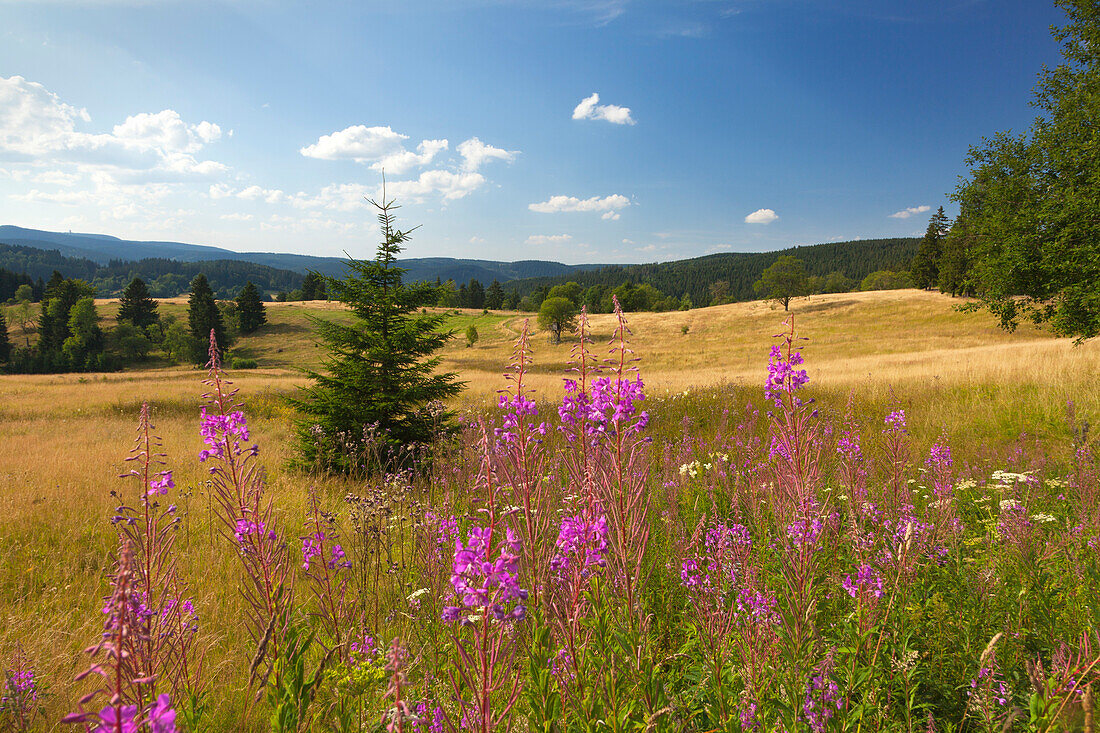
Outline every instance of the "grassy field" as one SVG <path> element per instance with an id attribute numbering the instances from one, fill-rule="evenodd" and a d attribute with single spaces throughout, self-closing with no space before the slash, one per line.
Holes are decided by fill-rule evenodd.
<path id="1" fill-rule="evenodd" d="M 45 685 L 50 730 L 60 715 L 73 709 L 82 688 L 71 680 L 89 661 L 80 652 L 100 636 L 107 557 L 115 546 L 115 534 L 107 520 L 117 502 L 111 492 L 132 490 L 119 480 L 142 401 L 148 401 L 177 483 L 183 520 L 181 570 L 197 598 L 207 670 L 221 693 L 212 705 L 215 728 L 263 729 L 246 701 L 248 645 L 240 633 L 241 599 L 227 589 L 239 583 L 236 562 L 218 546 L 205 467 L 194 460 L 202 445 L 197 431 L 201 370 L 156 364 L 113 374 L 0 376 L 0 602 L 0 659 L 7 659 L 18 644 L 34 662 Z M 784 317 L 793 315 L 811 378 L 810 392 L 831 415 L 840 415 L 851 392 L 862 416 L 880 416 L 897 405 L 906 408 L 915 442 L 924 450 L 942 431 L 951 436 L 961 455 L 977 461 L 989 452 L 1008 451 L 1022 433 L 1067 447 L 1066 402 L 1073 401 L 1080 416 L 1100 416 L 1100 343 L 1074 346 L 1026 326 L 1011 334 L 1001 331 L 987 314 L 958 313 L 951 298 L 915 290 L 815 296 L 794 302 L 789 315 L 762 303 L 746 303 L 662 314 L 631 314 L 632 342 L 663 435 L 674 435 L 685 414 L 700 422 L 726 409 L 738 413 L 749 399 L 759 405 L 769 349 Z M 292 453 L 290 415 L 281 398 L 304 382 L 300 369 L 318 367 L 323 353 L 312 338 L 310 317 L 348 319 L 340 305 L 327 303 L 268 303 L 268 325 L 233 346 L 233 355 L 255 358 L 260 368 L 230 374 L 244 401 L 280 520 L 287 527 L 301 527 L 307 485 L 313 484 L 334 501 L 358 487 L 336 480 L 301 476 L 283 468 Z M 504 384 L 501 374 L 527 314 L 463 311 L 449 318 L 458 335 L 442 353 L 444 368 L 458 372 L 470 388 L 456 400 L 456 408 L 482 410 Z M 558 401 L 572 343 L 551 345 L 544 332 L 536 332 L 532 381 L 539 399 Z M 590 320 L 597 344 L 612 336 L 613 316 L 597 315 Z M 183 300 L 163 303 L 160 312 L 186 318 Z M 475 324 L 481 339 L 469 349 L 461 333 Z M 100 300 L 100 313 L 110 323 L 116 303 Z M 24 336 L 13 327 L 13 342 Z"/>

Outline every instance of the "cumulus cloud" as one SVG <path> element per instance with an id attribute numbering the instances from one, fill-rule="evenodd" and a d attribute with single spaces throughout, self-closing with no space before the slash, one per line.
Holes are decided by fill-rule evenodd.
<path id="1" fill-rule="evenodd" d="M 423 172 L 416 180 L 387 182 L 386 192 L 388 196 L 417 201 L 422 201 L 430 195 L 439 195 L 445 200 L 455 200 L 463 198 L 484 184 L 486 179 L 481 174 L 472 172 L 461 172 L 457 173 L 445 170 L 432 170 Z M 381 196 L 380 190 L 375 196 Z"/>
<path id="2" fill-rule="evenodd" d="M 566 234 L 558 235 L 530 235 L 526 240 L 526 245 L 538 245 L 555 244 L 568 242 L 573 239 L 572 235 Z"/>
<path id="3" fill-rule="evenodd" d="M 69 105 L 42 85 L 19 76 L 0 78 L 0 158 L 26 164 L 72 166 L 83 172 L 97 172 L 119 183 L 154 183 L 216 177 L 227 172 L 229 167 L 217 161 L 196 159 L 195 154 L 223 136 L 220 126 L 212 122 L 186 123 L 174 109 L 132 115 L 113 127 L 110 133 L 94 134 L 77 130 L 78 124 L 92 122 L 86 110 Z"/>
<path id="4" fill-rule="evenodd" d="M 485 162 L 496 159 L 512 162 L 519 151 L 509 151 L 483 143 L 475 136 L 458 145 L 457 150 L 464 160 L 462 166 L 464 170 L 474 172 Z"/>
<path id="5" fill-rule="evenodd" d="M 583 200 L 572 196 L 556 195 L 543 202 L 529 204 L 529 210 L 540 213 L 575 212 L 603 212 L 602 218 L 606 220 L 613 220 L 619 218 L 618 210 L 629 206 L 630 202 L 628 198 L 618 193 L 601 198 L 593 197 Z"/>
<path id="6" fill-rule="evenodd" d="M 750 224 L 756 224 L 767 225 L 779 219 L 775 211 L 769 208 L 763 208 L 755 211 L 745 217 L 744 222 Z"/>
<path id="7" fill-rule="evenodd" d="M 632 118 L 630 108 L 616 105 L 599 105 L 599 93 L 594 93 L 583 100 L 574 108 L 572 119 L 577 120 L 589 119 L 594 120 L 601 120 L 620 125 L 634 125 L 636 121 Z"/>
<path id="8" fill-rule="evenodd" d="M 254 216 L 252 214 L 236 213 L 220 215 L 220 220 L 245 222 L 253 220 Z"/>
<path id="9" fill-rule="evenodd" d="M 415 152 L 406 149 L 404 145 L 409 136 L 394 131 L 390 127 L 355 125 L 320 137 L 316 143 L 301 148 L 299 152 L 304 156 L 324 160 L 348 160 L 369 165 L 374 170 L 384 170 L 395 175 L 401 175 L 415 168 L 429 165 L 441 151 L 448 149 L 450 142 L 446 139 L 425 139 L 418 144 Z"/>
<path id="10" fill-rule="evenodd" d="M 257 185 L 253 185 L 233 194 L 238 198 L 251 201 L 259 200 L 261 199 L 270 204 L 276 204 L 282 202 L 286 196 L 282 190 L 274 189 L 265 189 Z"/>
<path id="11" fill-rule="evenodd" d="M 389 127 L 356 125 L 320 137 L 316 143 L 301 148 L 300 152 L 303 156 L 326 160 L 352 160 L 356 162 L 375 162 L 404 150 L 403 143 L 409 137 L 394 131 Z"/>
<path id="12" fill-rule="evenodd" d="M 930 206 L 926 205 L 921 205 L 914 207 L 910 207 L 896 212 L 890 215 L 890 218 L 903 219 L 909 218 L 915 214 L 921 214 L 930 211 Z"/>

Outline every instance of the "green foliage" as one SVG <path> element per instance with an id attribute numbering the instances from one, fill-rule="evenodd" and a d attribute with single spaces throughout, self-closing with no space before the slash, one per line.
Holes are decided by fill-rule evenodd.
<path id="1" fill-rule="evenodd" d="M 422 306 L 435 304 L 437 289 L 427 283 L 406 284 L 395 260 L 410 232 L 394 228 L 393 203 L 385 200 L 377 206 L 383 236 L 374 261 L 349 260 L 346 278 L 326 278 L 329 297 L 347 304 L 356 320 L 349 325 L 314 318 L 317 333 L 328 354 L 322 364 L 326 372 L 306 371 L 312 383 L 289 401 L 298 412 L 297 439 L 300 465 L 345 473 L 356 468 L 346 445 L 365 440 L 365 430 L 376 428 L 395 459 L 404 462 L 420 444 L 430 444 L 439 429 L 448 423 L 449 414 L 433 408 L 433 404 L 458 393 L 462 389 L 454 373 L 438 373 L 439 357 L 433 356 L 453 334 L 442 330 L 444 315 L 421 313 Z"/>
<path id="2" fill-rule="evenodd" d="M 241 291 L 236 300 L 239 327 L 241 332 L 247 334 L 253 333 L 261 326 L 267 322 L 266 311 L 258 290 L 250 280 Z"/>
<path id="3" fill-rule="evenodd" d="M 12 245 L 0 243 L 0 300 L 7 299 L 5 268 L 10 268 L 20 273 L 17 281 L 30 283 L 31 278 L 47 277 L 54 269 L 71 278 L 81 278 L 93 284 L 99 292 L 106 294 L 121 293 L 135 276 L 144 279 L 152 297 L 176 297 L 187 291 L 189 281 L 200 273 L 205 274 L 218 297 L 232 297 L 249 279 L 266 292 L 295 289 L 304 281 L 300 273 L 241 260 L 209 260 L 197 262 L 187 262 L 166 258 L 148 258 L 136 261 L 114 260 L 104 265 L 88 259 L 62 256 L 59 251 Z"/>
<path id="4" fill-rule="evenodd" d="M 191 282 L 188 316 L 189 330 L 194 346 L 191 357 L 195 363 L 205 363 L 207 356 L 203 345 L 209 343 L 209 335 L 213 329 L 219 349 L 224 351 L 230 344 L 225 324 L 205 274 L 200 273 Z"/>
<path id="5" fill-rule="evenodd" d="M 315 272 L 308 272 L 304 279 L 301 288 L 301 295 L 300 300 L 307 301 L 326 299 L 326 291 L 325 280 L 323 276 Z"/>
<path id="6" fill-rule="evenodd" d="M 592 313 L 610 311 L 610 306 L 603 308 L 603 293 L 594 298 L 588 295 L 592 288 L 599 286 L 611 290 L 628 282 L 649 284 L 662 294 L 686 294 L 692 303 L 709 305 L 752 300 L 756 297 L 753 286 L 765 269 L 783 255 L 792 256 L 803 261 L 807 275 L 824 277 L 835 271 L 857 281 L 877 270 L 905 270 L 917 252 L 918 238 L 897 238 L 829 243 L 796 247 L 769 253 L 724 253 L 671 262 L 636 265 L 614 265 L 592 270 L 571 273 L 566 276 L 531 278 L 512 282 L 521 295 L 532 295 L 538 287 L 551 287 L 573 280 L 585 288 L 584 302 Z M 536 310 L 542 299 L 532 296 L 529 310 Z M 711 292 L 711 286 L 721 282 L 725 283 L 719 292 Z"/>
<path id="7" fill-rule="evenodd" d="M 177 362 L 190 359 L 192 354 L 200 347 L 198 342 L 193 338 L 187 328 L 181 323 L 173 322 L 166 328 L 161 345 L 167 359 L 172 362 Z"/>
<path id="8" fill-rule="evenodd" d="M 537 320 L 539 326 L 551 332 L 554 343 L 560 343 L 562 333 L 574 330 L 576 326 L 576 321 L 579 311 L 577 307 L 571 300 L 561 297 L 549 297 L 542 302 Z"/>
<path id="9" fill-rule="evenodd" d="M 465 332 L 466 344 L 467 348 L 474 346 L 479 339 L 478 330 L 474 324 L 470 324 L 467 328 Z"/>
<path id="10" fill-rule="evenodd" d="M 103 333 L 98 324 L 98 315 L 93 298 L 84 296 L 71 309 L 67 325 L 70 336 L 66 338 L 62 345 L 62 352 L 70 364 L 77 369 L 94 368 L 95 358 L 103 349 Z"/>
<path id="11" fill-rule="evenodd" d="M 129 322 L 121 322 L 110 332 L 108 340 L 111 349 L 126 361 L 144 360 L 153 347 L 153 343 L 147 335 Z"/>
<path id="12" fill-rule="evenodd" d="M 13 296 L 16 301 L 20 303 L 29 302 L 33 301 L 33 291 L 32 286 L 28 283 L 24 283 L 17 287 Z"/>
<path id="13" fill-rule="evenodd" d="M 10 357 L 12 349 L 7 328 L 7 323 L 2 312 L 0 312 L 0 362 L 7 362 Z"/>
<path id="14" fill-rule="evenodd" d="M 159 317 L 157 311 L 157 303 L 150 295 L 145 282 L 136 276 L 127 286 L 119 301 L 118 320 L 129 320 L 137 329 L 146 330 L 157 323 Z"/>
<path id="15" fill-rule="evenodd" d="M 1100 222 L 1095 215 L 1100 188 L 1100 70 L 1100 6 L 1090 0 L 1059 0 L 1057 4 L 1066 12 L 1067 24 L 1052 31 L 1062 46 L 1063 64 L 1041 70 L 1033 104 L 1041 113 L 1027 133 L 1018 136 L 1003 132 L 972 147 L 966 162 L 970 170 L 952 197 L 961 205 L 958 220 L 967 226 L 972 264 L 969 276 L 984 307 L 999 317 L 1002 327 L 1012 330 L 1022 318 L 1049 324 L 1055 333 L 1084 339 L 1100 334 Z"/>
<path id="16" fill-rule="evenodd" d="M 919 247 L 911 267 L 911 276 L 916 287 L 929 290 L 938 286 L 940 277 L 939 267 L 943 252 L 943 241 L 948 229 L 948 220 L 941 205 L 937 211 L 930 219 L 928 227 Z"/>
<path id="17" fill-rule="evenodd" d="M 581 305 L 584 289 L 576 281 L 571 281 L 566 283 L 552 287 L 549 291 L 547 297 L 552 298 L 565 298 L 571 301 L 576 305 Z"/>
<path id="18" fill-rule="evenodd" d="M 494 279 L 485 292 L 484 308 L 491 310 L 499 310 L 504 306 L 505 294 L 500 282 Z"/>
<path id="19" fill-rule="evenodd" d="M 249 370 L 258 368 L 258 364 L 257 360 L 252 358 L 234 357 L 230 363 L 230 368 L 237 370 Z"/>
<path id="20" fill-rule="evenodd" d="M 754 290 L 760 297 L 783 305 L 784 310 L 788 310 L 791 298 L 809 294 L 809 281 L 802 261 L 792 256 L 782 255 L 763 272 L 760 279 L 754 285 Z"/>
<path id="21" fill-rule="evenodd" d="M 913 282 L 909 272 L 895 272 L 887 270 L 872 272 L 861 281 L 859 289 L 863 291 L 901 289 L 909 288 L 913 287 Z"/>

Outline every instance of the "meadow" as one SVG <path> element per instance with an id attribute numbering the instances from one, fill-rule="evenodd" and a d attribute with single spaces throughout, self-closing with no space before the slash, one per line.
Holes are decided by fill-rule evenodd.
<path id="1" fill-rule="evenodd" d="M 522 382 L 513 369 L 526 315 L 458 311 L 449 321 L 459 334 L 441 355 L 469 386 L 453 405 L 465 427 L 435 452 L 428 472 L 342 479 L 290 470 L 292 415 L 283 400 L 322 359 L 306 315 L 347 318 L 337 303 L 268 304 L 269 325 L 234 346 L 232 355 L 256 359 L 259 369 L 225 373 L 239 393 L 206 409 L 227 417 L 239 401 L 249 435 L 231 420 L 199 427 L 205 371 L 159 364 L 112 374 L 0 376 L 0 657 L 14 673 L 32 671 L 35 700 L 8 687 L 5 724 L 52 731 L 102 679 L 73 680 L 95 660 L 83 650 L 104 637 L 104 609 L 127 525 L 112 517 L 154 515 L 162 533 L 133 531 L 138 559 L 170 544 L 158 607 L 193 608 L 153 616 L 164 643 L 148 655 L 160 678 L 117 690 L 153 723 L 153 692 L 171 692 L 180 729 L 221 730 L 650 730 L 1090 730 L 1098 664 L 1100 482 L 1089 424 L 1100 414 L 1100 350 L 1094 342 L 1076 346 L 1028 327 L 1004 334 L 987 314 L 956 312 L 951 298 L 915 290 L 816 296 L 794 302 L 790 314 L 758 302 L 659 314 L 628 314 L 629 336 L 615 315 L 592 316 L 584 384 L 573 384 L 579 337 L 555 345 L 537 331 L 521 347 Z M 145 461 L 127 462 L 145 402 L 166 456 L 138 480 L 116 478 Z M 161 312 L 186 317 L 183 301 L 163 303 Z M 611 371 L 591 372 L 611 344 Z M 460 334 L 473 323 L 480 340 L 468 348 Z M 796 340 L 783 338 L 790 315 Z M 272 593 L 272 569 L 285 591 Z"/>

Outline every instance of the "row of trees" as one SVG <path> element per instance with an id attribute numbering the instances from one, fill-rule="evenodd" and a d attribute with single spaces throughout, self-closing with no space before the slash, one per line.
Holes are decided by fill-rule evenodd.
<path id="1" fill-rule="evenodd" d="M 1022 319 L 1048 324 L 1056 334 L 1085 339 L 1100 335 L 1100 217 L 1096 217 L 1100 191 L 1100 53 L 1100 6 L 1093 0 L 1058 0 L 1057 5 L 1065 11 L 1068 23 L 1053 30 L 1054 38 L 1062 44 L 1063 64 L 1041 70 L 1032 103 L 1040 114 L 1024 134 L 1001 132 L 972 147 L 966 160 L 969 170 L 951 197 L 960 209 L 952 224 L 941 209 L 932 217 L 911 268 L 916 286 L 957 295 L 973 295 L 1011 331 Z"/>
<path id="2" fill-rule="evenodd" d="M 173 317 L 162 317 L 146 283 L 138 277 L 131 280 L 121 296 L 115 327 L 103 329 L 94 298 L 96 289 L 84 280 L 65 278 L 56 270 L 45 287 L 38 317 L 35 321 L 24 314 L 31 304 L 23 300 L 14 310 L 26 340 L 22 348 L 12 344 L 6 319 L 0 313 L 0 362 L 5 362 L 8 371 L 47 373 L 79 371 L 109 371 L 128 363 L 143 360 L 158 347 L 170 361 L 205 362 L 209 333 L 213 329 L 223 346 L 229 346 L 231 336 L 225 322 L 230 319 L 239 332 L 250 333 L 267 321 L 260 291 L 249 281 L 234 301 L 218 303 L 205 275 L 199 274 L 192 280 L 187 325 L 180 323 Z M 32 345 L 29 334 L 33 330 L 38 339 Z"/>

